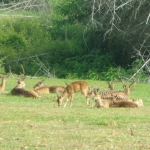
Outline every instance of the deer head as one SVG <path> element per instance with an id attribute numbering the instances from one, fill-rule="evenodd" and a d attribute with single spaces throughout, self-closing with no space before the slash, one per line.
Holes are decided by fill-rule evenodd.
<path id="1" fill-rule="evenodd" d="M 16 79 L 17 84 L 16 88 L 24 88 L 25 86 L 25 85 L 24 81 L 26 77 L 25 76 L 25 72 L 23 67 L 21 64 L 22 72 L 21 71 L 20 76 L 19 80 L 17 76 L 16 78 L 16 76 L 12 74 L 10 65 L 9 67 L 9 71 L 12 76 Z"/>
<path id="2" fill-rule="evenodd" d="M 132 89 L 132 87 L 135 82 L 135 80 L 132 81 L 128 87 L 127 86 L 123 81 L 122 76 L 121 78 L 119 73 L 120 71 L 120 67 L 118 70 L 118 76 L 120 80 L 123 84 L 124 91 L 129 97 L 130 92 Z"/>
<path id="3" fill-rule="evenodd" d="M 114 90 L 114 88 L 115 82 L 111 82 L 107 81 L 108 85 L 108 88 L 110 88 L 110 90 Z"/>
<path id="4" fill-rule="evenodd" d="M 94 88 L 94 89 L 88 92 L 87 97 L 90 98 L 94 98 L 95 95 L 97 95 L 97 93 L 99 90 L 99 88 Z"/>
<path id="5" fill-rule="evenodd" d="M 39 82 L 33 87 L 35 89 L 45 86 L 44 84 L 44 80 L 43 80 Z"/>

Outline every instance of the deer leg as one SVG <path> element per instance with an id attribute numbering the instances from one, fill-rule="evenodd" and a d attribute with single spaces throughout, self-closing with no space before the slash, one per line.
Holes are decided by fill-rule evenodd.
<path id="1" fill-rule="evenodd" d="M 65 108 L 69 100 L 68 96 L 64 105 Z"/>
<path id="2" fill-rule="evenodd" d="M 87 106 L 90 105 L 90 97 L 88 96 L 88 92 L 87 91 L 83 91 L 82 93 L 86 98 L 86 104 Z"/>
<path id="3" fill-rule="evenodd" d="M 72 95 L 74 94 L 70 95 L 70 107 L 72 107 L 72 104 L 74 95 Z"/>
<path id="4" fill-rule="evenodd" d="M 89 106 L 90 104 L 90 98 L 91 97 L 87 96 L 87 94 L 84 94 L 86 98 L 86 105 Z"/>
<path id="5" fill-rule="evenodd" d="M 90 105 L 90 98 L 88 97 L 86 97 L 86 100 L 87 106 Z"/>

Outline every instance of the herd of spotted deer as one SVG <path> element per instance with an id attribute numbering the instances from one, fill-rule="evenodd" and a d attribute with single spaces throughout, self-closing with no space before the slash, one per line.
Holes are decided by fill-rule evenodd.
<path id="1" fill-rule="evenodd" d="M 17 85 L 12 89 L 10 93 L 13 95 L 23 96 L 28 97 L 37 98 L 41 97 L 42 94 L 56 93 L 58 106 L 60 106 L 65 98 L 66 98 L 65 102 L 64 107 L 66 107 L 68 101 L 70 101 L 70 106 L 72 106 L 72 102 L 74 97 L 75 92 L 81 92 L 86 98 L 86 104 L 90 106 L 90 99 L 94 99 L 95 101 L 95 106 L 93 107 L 100 108 L 119 107 L 129 107 L 133 108 L 141 106 L 143 106 L 143 102 L 142 99 L 137 98 L 136 100 L 131 100 L 129 96 L 131 88 L 135 81 L 132 82 L 128 88 L 122 80 L 123 79 L 119 77 L 123 85 L 124 90 L 120 91 L 118 91 L 114 90 L 114 82 L 107 82 L 110 89 L 111 90 L 104 90 L 100 93 L 98 93 L 99 89 L 97 88 L 91 89 L 89 84 L 87 82 L 83 81 L 76 81 L 69 84 L 66 83 L 66 87 L 62 86 L 51 86 L 49 87 L 44 85 L 44 80 L 43 80 L 39 82 L 35 85 L 33 90 L 26 89 L 24 80 L 25 78 L 24 74 L 21 74 L 21 79 L 17 79 Z M 5 83 L 8 76 L 0 76 L 2 80 L 2 82 L 0 86 L 0 92 L 3 92 L 5 89 Z"/>

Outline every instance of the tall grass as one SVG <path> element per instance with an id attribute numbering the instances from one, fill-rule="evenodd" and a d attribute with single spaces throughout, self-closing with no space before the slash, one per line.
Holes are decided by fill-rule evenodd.
<path id="1" fill-rule="evenodd" d="M 119 108 L 99 109 L 93 108 L 95 102 L 91 100 L 92 104 L 90 107 L 86 106 L 86 102 L 85 98 L 81 94 L 77 93 L 74 99 L 73 106 L 69 108 L 69 103 L 65 108 L 57 106 L 56 98 L 56 94 L 42 95 L 40 99 L 35 99 L 27 98 L 23 97 L 13 96 L 9 94 L 10 91 L 16 84 L 13 78 L 9 78 L 6 83 L 6 92 L 0 95 L 0 149 L 5 150 L 16 149 L 26 149 L 33 150 L 37 149 L 42 150 L 69 150 L 71 149 L 76 150 L 87 149 L 91 150 L 96 149 L 103 149 L 101 150 L 110 149 L 114 150 L 119 149 L 135 150 L 146 149 L 150 149 L 150 115 L 150 104 L 149 97 L 150 89 L 148 84 L 138 84 L 134 85 L 134 89 L 131 93 L 131 98 L 142 98 L 145 106 L 137 108 L 132 109 L 128 108 Z M 52 79 L 46 79 L 46 85 L 64 85 L 65 87 L 65 82 L 70 83 L 74 80 Z M 98 87 L 102 90 L 107 88 L 108 86 L 106 82 L 99 81 L 85 80 L 93 87 Z M 27 89 L 32 89 L 34 84 L 42 79 L 25 79 Z M 116 83 L 115 89 L 122 89 L 122 83 Z"/>

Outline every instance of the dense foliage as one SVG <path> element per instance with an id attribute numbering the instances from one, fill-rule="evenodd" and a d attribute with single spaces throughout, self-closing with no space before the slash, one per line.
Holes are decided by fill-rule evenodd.
<path id="1" fill-rule="evenodd" d="M 42 75 L 50 77 L 55 76 L 59 78 L 70 78 L 112 80 L 117 79 L 117 67 L 122 66 L 122 74 L 128 76 L 132 75 L 142 64 L 142 61 L 136 57 L 132 57 L 134 55 L 134 48 L 132 47 L 138 48 L 145 38 L 150 29 L 148 24 L 145 23 L 147 17 L 149 13 L 148 9 L 150 4 L 145 0 L 141 2 L 138 0 L 131 2 L 130 5 L 126 5 L 121 9 L 117 9 L 114 14 L 114 3 L 106 3 L 102 1 L 101 8 L 98 8 L 99 4 L 98 1 L 94 2 L 89 0 L 54 0 L 49 0 L 50 10 L 50 14 L 47 16 L 43 16 L 30 18 L 22 17 L 13 17 L 9 16 L 0 18 L 0 53 L 1 61 L 7 73 L 10 65 L 13 72 L 19 74 L 21 69 L 19 64 L 23 64 L 27 75 Z M 115 5 L 119 7 L 122 3 L 118 0 L 117 0 Z M 141 78 L 146 75 L 140 74 Z"/>

